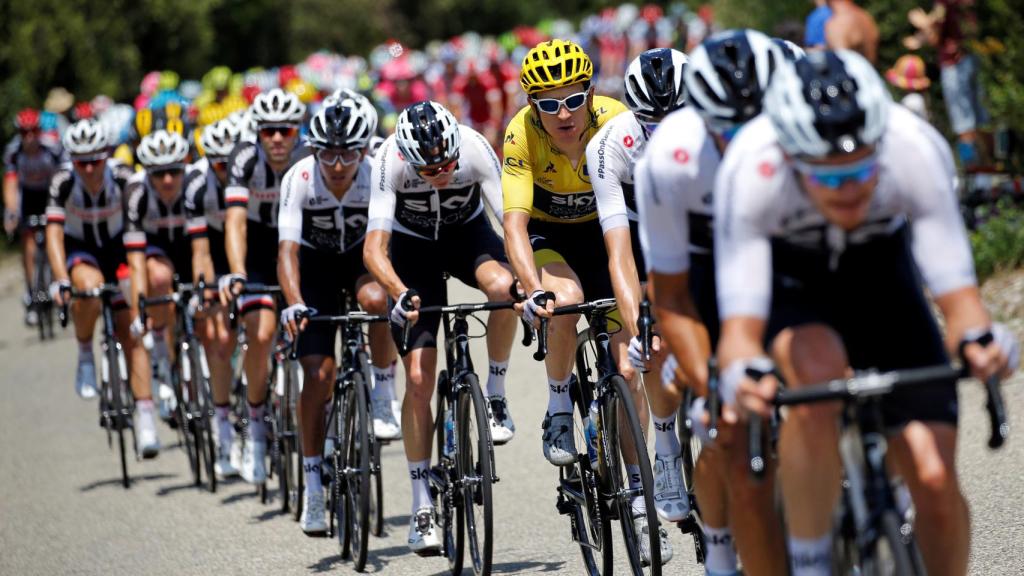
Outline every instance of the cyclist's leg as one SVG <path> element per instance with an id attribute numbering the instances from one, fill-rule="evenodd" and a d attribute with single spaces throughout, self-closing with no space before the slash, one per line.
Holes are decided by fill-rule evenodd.
<path id="1" fill-rule="evenodd" d="M 210 390 L 215 413 L 216 436 L 218 447 L 217 474 L 222 477 L 234 475 L 238 471 L 231 465 L 230 454 L 235 438 L 235 431 L 230 419 L 230 398 L 233 374 L 231 359 L 237 340 L 235 334 L 229 327 L 226 309 L 218 306 L 207 308 L 202 316 L 196 318 L 195 331 L 203 347 L 210 372 Z"/>
<path id="2" fill-rule="evenodd" d="M 303 383 L 298 406 L 302 445 L 302 461 L 305 483 L 303 494 L 303 506 L 300 528 L 308 534 L 321 533 L 327 529 L 325 517 L 324 495 L 321 475 L 325 437 L 324 407 L 330 396 L 337 368 L 333 354 L 334 334 L 329 337 L 318 337 L 306 347 L 303 341 L 310 341 L 305 333 L 300 339 L 300 360 L 303 370 Z M 327 351 L 323 350 L 325 340 Z"/>
<path id="3" fill-rule="evenodd" d="M 907 484 L 915 503 L 915 525 L 916 539 L 930 575 L 962 575 L 967 573 L 970 538 L 970 517 L 968 505 L 961 491 L 955 465 L 957 431 L 955 426 L 947 423 L 914 421 L 907 424 L 899 434 L 892 437 L 889 446 L 897 469 Z"/>
<path id="4" fill-rule="evenodd" d="M 395 392 L 395 371 L 397 356 L 397 350 L 391 337 L 387 323 L 373 323 L 368 328 L 372 382 L 371 402 L 374 421 L 374 433 L 378 438 L 391 440 L 400 437 L 401 429 L 398 414 L 402 409 Z M 386 315 L 388 311 L 386 291 L 362 268 L 360 262 L 359 275 L 355 283 L 355 291 L 357 302 L 368 313 Z"/>
<path id="5" fill-rule="evenodd" d="M 23 223 L 20 229 L 19 233 L 22 256 L 22 260 L 26 292 L 27 295 L 32 295 L 34 291 L 35 273 L 35 264 L 36 254 L 39 248 L 35 241 L 35 230 Z"/>
<path id="6" fill-rule="evenodd" d="M 264 430 L 262 424 L 263 407 L 267 397 L 269 362 L 271 351 L 277 328 L 277 321 L 272 297 L 261 295 L 249 301 L 250 305 L 244 312 L 248 348 L 244 357 L 244 368 L 247 380 L 247 399 L 250 412 L 250 423 L 252 438 L 258 442 L 264 441 Z"/>
<path id="7" fill-rule="evenodd" d="M 78 346 L 78 362 L 76 367 L 75 386 L 77 394 L 84 399 L 95 397 L 97 388 L 96 381 L 96 366 L 93 348 L 93 339 L 96 323 L 101 311 L 101 303 L 95 299 L 73 299 L 70 306 L 70 313 L 73 320 L 76 339 Z M 103 275 L 92 256 L 82 254 L 77 256 L 73 254 L 68 260 L 70 281 L 76 290 L 85 290 L 102 285 L 104 280 Z"/>

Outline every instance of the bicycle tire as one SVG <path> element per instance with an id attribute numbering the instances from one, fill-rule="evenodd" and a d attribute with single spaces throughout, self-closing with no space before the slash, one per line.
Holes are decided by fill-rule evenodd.
<path id="1" fill-rule="evenodd" d="M 372 432 L 372 421 L 369 410 L 367 393 L 368 385 L 363 378 L 362 373 L 358 371 L 352 374 L 355 402 L 351 427 L 352 434 L 346 448 L 348 452 L 347 458 L 351 466 L 346 485 L 346 498 L 349 504 L 348 526 L 351 531 L 351 539 L 353 560 L 355 571 L 362 572 L 365 568 L 368 550 L 369 514 L 370 456 L 371 445 L 369 437 Z"/>
<path id="2" fill-rule="evenodd" d="M 682 470 L 684 484 L 688 493 L 692 494 L 694 489 L 694 472 L 700 449 L 699 440 L 695 439 L 692 433 L 692 429 L 687 412 L 693 400 L 693 391 L 688 387 L 683 392 L 682 401 L 678 412 L 677 423 L 677 433 L 681 449 Z"/>
<path id="3" fill-rule="evenodd" d="M 649 573 L 645 571 L 639 548 L 641 535 L 636 534 L 633 522 L 632 506 L 628 499 L 617 497 L 615 501 L 630 568 L 633 574 L 640 575 L 661 576 L 660 523 L 653 501 L 653 476 L 644 435 L 628 385 L 620 374 L 612 374 L 609 382 L 612 392 L 604 401 L 602 407 L 602 424 L 605 432 L 600 436 L 603 442 L 603 453 L 609 475 L 608 483 L 613 491 L 609 495 L 619 492 L 626 483 L 624 455 L 620 451 L 625 437 L 621 435 L 619 416 L 625 416 L 631 447 L 636 454 L 641 476 L 641 485 L 648 525 L 648 542 L 650 553 Z"/>
<path id="4" fill-rule="evenodd" d="M 491 572 L 493 548 L 493 444 L 490 434 L 490 424 L 487 407 L 476 374 L 468 373 L 464 377 L 465 388 L 460 392 L 460 412 L 457 419 L 458 437 L 458 474 L 463 483 L 462 491 L 467 549 L 475 576 L 488 576 Z M 468 475 L 472 475 L 473 482 L 467 482 Z"/>
<path id="5" fill-rule="evenodd" d="M 109 365 L 108 374 L 110 381 L 110 390 L 112 395 L 110 408 L 113 410 L 114 416 L 112 423 L 117 433 L 122 481 L 123 488 L 128 489 L 130 485 L 130 479 L 128 471 L 128 457 L 125 442 L 125 430 L 128 425 L 127 397 L 124 392 L 124 384 L 120 368 L 121 364 L 120 358 L 123 353 L 119 344 L 115 342 L 112 346 L 107 346 L 108 361 Z"/>
<path id="6" fill-rule="evenodd" d="M 346 492 L 345 457 L 343 447 L 347 445 L 348 437 L 346 423 L 350 421 L 349 412 L 353 404 L 351 387 L 343 387 L 335 390 L 333 403 L 328 424 L 328 435 L 333 439 L 333 451 L 329 456 L 332 463 L 332 475 L 330 494 L 330 507 L 329 532 L 338 538 L 341 559 L 350 559 L 351 534 L 344 523 L 348 517 Z"/>
<path id="7" fill-rule="evenodd" d="M 194 369 L 185 363 L 190 361 L 188 354 L 183 345 L 179 345 L 178 352 L 175 359 L 177 380 L 176 391 L 177 397 L 178 429 L 182 436 L 182 447 L 187 455 L 194 484 L 197 487 L 201 485 L 201 469 L 200 454 L 196 437 L 197 425 L 193 416 L 194 391 L 193 389 Z"/>
<path id="8" fill-rule="evenodd" d="M 197 394 L 200 422 L 204 435 L 202 444 L 204 468 L 207 478 L 206 486 L 211 493 L 216 493 L 217 487 L 217 480 L 215 470 L 215 465 L 217 457 L 217 449 L 213 431 L 215 423 L 215 411 L 213 407 L 211 384 L 205 358 L 205 351 L 197 341 L 192 349 L 193 357 L 193 364 L 198 367 L 199 384 Z"/>
<path id="9" fill-rule="evenodd" d="M 184 358 L 188 363 L 188 381 L 186 390 L 188 394 L 189 429 L 192 437 L 192 448 L 196 464 L 195 472 L 196 486 L 203 486 L 202 477 L 207 465 L 205 461 L 205 438 L 206 415 L 200 398 L 202 394 L 202 367 L 197 360 L 198 342 L 190 342 L 188 348 L 188 353 Z"/>
<path id="10" fill-rule="evenodd" d="M 381 454 L 382 446 L 381 442 L 373 442 L 374 449 L 372 455 L 372 462 L 373 478 L 370 484 L 370 533 L 376 537 L 382 537 L 384 533 L 383 483 L 383 468 L 381 464 Z"/>
<path id="11" fill-rule="evenodd" d="M 579 545 L 585 569 L 590 576 L 614 575 L 614 553 L 612 539 L 610 512 L 601 496 L 600 478 L 596 470 L 592 468 L 588 453 L 588 458 L 579 458 L 569 474 L 575 474 L 575 478 L 569 478 L 565 467 L 560 470 L 560 486 L 577 483 L 583 500 L 582 506 L 577 498 L 562 498 L 568 507 L 573 538 Z M 590 347 L 589 330 L 583 330 L 577 336 L 575 375 L 570 384 L 570 396 L 574 405 L 574 433 L 576 445 L 586 447 L 585 423 L 590 416 L 589 409 L 593 396 L 592 368 L 587 354 L 594 354 Z M 595 551 L 600 553 L 600 567 L 594 555 Z"/>
<path id="12" fill-rule="evenodd" d="M 278 446 L 280 468 L 278 477 L 279 485 L 279 497 L 281 501 L 281 514 L 287 514 L 293 510 L 293 485 L 295 469 L 293 455 L 292 430 L 294 422 L 291 417 L 291 403 L 292 397 L 290 370 L 290 360 L 282 367 L 284 380 L 282 388 L 282 395 L 275 401 L 277 428 L 276 439 Z"/>
<path id="13" fill-rule="evenodd" d="M 914 562 L 913 551 L 914 546 L 912 533 L 905 534 L 901 529 L 904 523 L 894 510 L 886 510 L 882 514 L 878 524 L 879 530 L 879 537 L 874 543 L 872 553 L 864 560 L 862 567 L 864 576 L 915 576 L 919 574 L 924 574 L 923 570 L 918 570 Z"/>
<path id="14" fill-rule="evenodd" d="M 289 397 L 288 412 L 292 430 L 290 440 L 290 458 L 293 483 L 292 517 L 295 522 L 300 522 L 303 507 L 304 473 L 302 457 L 302 449 L 301 430 L 297 413 L 299 400 L 297 375 L 294 370 L 289 370 L 287 374 L 286 387 Z"/>

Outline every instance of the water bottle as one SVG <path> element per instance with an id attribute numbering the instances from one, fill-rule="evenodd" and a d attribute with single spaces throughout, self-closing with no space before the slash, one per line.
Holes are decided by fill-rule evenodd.
<path id="1" fill-rule="evenodd" d="M 588 454 L 592 471 L 596 470 L 598 465 L 597 433 L 596 422 L 599 416 L 599 408 L 596 400 L 591 402 L 589 410 L 589 416 L 586 423 L 585 430 L 585 434 Z"/>
<path id="2" fill-rule="evenodd" d="M 455 452 L 455 437 L 453 416 L 451 410 L 447 410 L 445 413 L 445 420 L 444 424 L 445 430 L 445 436 L 444 455 L 447 457 L 451 457 Z"/>

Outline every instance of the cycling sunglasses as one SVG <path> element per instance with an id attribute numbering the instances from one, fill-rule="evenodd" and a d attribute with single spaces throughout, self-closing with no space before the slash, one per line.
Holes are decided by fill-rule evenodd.
<path id="1" fill-rule="evenodd" d="M 294 137 L 298 134 L 299 128 L 297 125 L 291 124 L 276 124 L 272 125 L 264 125 L 259 127 L 259 132 L 262 137 L 267 138 L 271 138 L 275 135 L 279 134 L 284 138 L 289 138 Z"/>
<path id="2" fill-rule="evenodd" d="M 589 86 L 582 91 L 574 94 L 562 99 L 546 98 L 541 99 L 531 98 L 539 110 L 547 114 L 557 115 L 563 104 L 569 112 L 574 112 L 586 104 L 589 91 Z"/>
<path id="3" fill-rule="evenodd" d="M 457 164 L 458 158 L 456 157 L 443 164 L 431 167 L 415 167 L 415 170 L 419 175 L 427 177 L 433 177 L 452 172 L 455 168 Z"/>
<path id="4" fill-rule="evenodd" d="M 147 173 L 151 176 L 157 179 L 161 179 L 167 175 L 178 176 L 184 173 L 185 164 L 174 164 L 170 165 L 162 166 L 155 168 L 147 169 Z"/>
<path id="5" fill-rule="evenodd" d="M 829 165 L 813 164 L 797 160 L 793 161 L 793 166 L 798 172 L 807 177 L 810 182 L 815 185 L 838 190 L 846 182 L 851 181 L 861 184 L 867 182 L 878 173 L 878 158 L 876 154 L 872 155 L 853 163 L 840 165 Z"/>
<path id="6" fill-rule="evenodd" d="M 108 159 L 108 154 L 96 154 L 98 155 L 72 157 L 73 164 L 78 168 L 83 168 L 87 166 L 93 166 Z"/>
<path id="7" fill-rule="evenodd" d="M 316 150 L 315 154 L 318 161 L 325 166 L 332 167 L 336 165 L 339 161 L 345 166 L 349 166 L 356 163 L 360 160 L 362 150 L 356 149 L 331 150 L 321 148 Z"/>

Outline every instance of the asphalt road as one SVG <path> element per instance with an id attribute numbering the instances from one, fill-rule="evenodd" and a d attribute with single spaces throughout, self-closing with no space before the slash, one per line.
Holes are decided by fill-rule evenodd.
<path id="1" fill-rule="evenodd" d="M 210 574 L 223 575 L 345 573 L 353 568 L 340 558 L 337 540 L 304 537 L 296 522 L 278 513 L 277 502 L 261 505 L 253 488 L 239 481 L 222 484 L 215 495 L 195 488 L 190 484 L 187 460 L 170 428 L 160 429 L 165 449 L 155 461 L 131 462 L 132 488 L 122 489 L 116 453 L 107 448 L 104 433 L 96 426 L 96 404 L 78 399 L 73 392 L 74 344 L 69 331 L 45 345 L 21 325 L 21 310 L 16 291 L 9 288 L 0 296 L 0 310 L 7 321 L 0 325 L 0 527 L 0 575 L 63 574 Z M 581 573 L 578 549 L 570 540 L 568 520 L 554 510 L 556 471 L 543 460 L 540 449 L 540 423 L 547 399 L 542 367 L 518 344 L 510 367 L 509 394 L 518 432 L 512 443 L 497 450 L 497 467 L 501 480 L 494 489 L 496 521 L 495 573 Z M 990 452 L 985 445 L 988 429 L 980 389 L 963 387 L 960 466 L 973 517 L 971 574 L 1023 574 L 1024 540 L 1024 438 L 1014 437 L 1000 452 Z M 438 558 L 421 559 L 409 553 L 406 546 L 410 501 L 405 459 L 398 442 L 384 449 L 386 536 L 371 539 L 367 571 L 394 574 L 445 574 L 446 560 Z M 693 561 L 692 541 L 672 531 L 675 558 L 666 569 L 668 574 L 702 574 Z M 1006 400 L 1019 437 L 1024 416 L 1024 387 L 1019 376 L 1006 388 Z M 453 300 L 470 301 L 478 298 L 466 289 L 453 289 Z M 485 362 L 481 340 L 474 349 L 478 364 Z M 0 272 L 13 286 L 10 262 Z"/>

